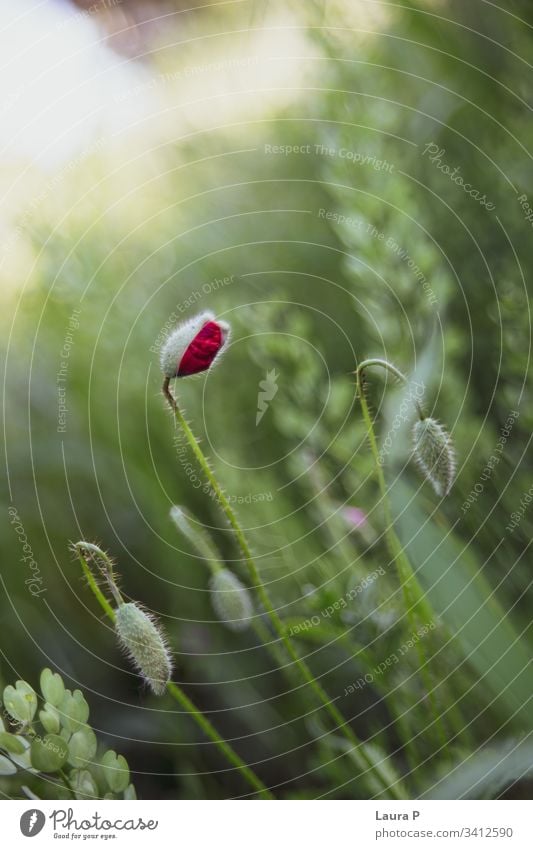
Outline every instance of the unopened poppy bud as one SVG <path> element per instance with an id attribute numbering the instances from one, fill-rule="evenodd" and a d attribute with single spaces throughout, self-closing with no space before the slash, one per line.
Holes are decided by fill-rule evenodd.
<path id="1" fill-rule="evenodd" d="M 437 495 L 442 497 L 448 494 L 452 486 L 455 477 L 456 467 L 455 454 L 450 437 L 442 425 L 432 418 L 427 418 L 416 422 L 413 429 L 414 451 L 415 458 L 422 472 L 431 483 Z"/>
<path id="2" fill-rule="evenodd" d="M 221 569 L 214 574 L 209 583 L 213 608 L 218 618 L 231 630 L 238 632 L 246 630 L 249 626 L 253 613 L 253 605 L 248 590 L 232 572 L 227 569 Z"/>
<path id="3" fill-rule="evenodd" d="M 162 695 L 172 674 L 172 664 L 169 650 L 157 624 L 152 616 L 145 612 L 139 604 L 130 602 L 119 605 L 116 611 L 115 627 L 119 642 L 140 674 L 156 695 Z"/>
<path id="4" fill-rule="evenodd" d="M 212 312 L 207 311 L 178 326 L 167 338 L 162 348 L 160 358 L 161 368 L 166 378 L 185 377 L 205 371 L 210 368 L 220 356 L 227 345 L 229 339 L 230 327 L 226 322 L 216 320 Z"/>

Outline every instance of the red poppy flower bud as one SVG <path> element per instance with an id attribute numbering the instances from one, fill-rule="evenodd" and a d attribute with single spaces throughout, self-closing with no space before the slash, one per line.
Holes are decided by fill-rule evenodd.
<path id="1" fill-rule="evenodd" d="M 229 338 L 230 328 L 227 323 L 216 320 L 214 314 L 210 312 L 204 312 L 180 325 L 169 335 L 162 348 L 160 360 L 162 370 L 166 378 L 184 377 L 207 371 L 219 357 L 227 345 Z"/>

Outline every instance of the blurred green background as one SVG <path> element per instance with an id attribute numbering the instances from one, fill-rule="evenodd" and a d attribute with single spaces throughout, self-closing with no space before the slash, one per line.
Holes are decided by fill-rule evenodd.
<path id="1" fill-rule="evenodd" d="M 531 539 L 533 510 L 525 508 L 515 529 L 507 529 L 531 486 L 530 283 L 533 241 L 525 205 L 532 196 L 531 141 L 533 10 L 526 0 L 502 6 L 482 1 L 273 3 L 249 1 L 184 11 L 180 4 L 121 4 L 94 15 L 70 12 L 114 58 L 102 77 L 107 107 L 60 160 L 44 161 L 40 151 L 4 154 L 1 282 L 5 457 L 1 684 L 37 679 L 41 667 L 50 666 L 87 694 L 95 730 L 129 762 L 140 798 L 228 798 L 247 790 L 174 703 L 148 695 L 121 656 L 68 551 L 69 540 L 100 541 L 116 558 L 124 592 L 159 615 L 177 656 L 175 678 L 276 794 L 285 798 L 364 798 L 374 795 L 305 690 L 283 676 L 252 633 L 233 634 L 214 618 L 207 589 L 208 570 L 168 520 L 172 503 L 184 504 L 208 526 L 232 569 L 246 581 L 238 550 L 216 505 L 200 487 L 200 472 L 180 462 L 174 424 L 163 403 L 157 350 L 165 327 L 207 308 L 232 324 L 232 342 L 221 366 L 174 388 L 242 519 L 279 614 L 291 626 L 318 614 L 321 623 L 298 633 L 296 644 L 358 735 L 372 743 L 414 795 L 528 797 L 531 729 Z M 354 366 L 366 356 L 384 356 L 425 385 L 425 405 L 452 433 L 458 457 L 458 479 L 446 500 L 438 500 L 410 463 L 409 429 L 402 426 L 384 463 L 399 534 L 441 624 L 425 645 L 436 702 L 447 732 L 446 746 L 434 736 L 416 650 L 365 687 L 345 695 L 346 689 L 397 650 L 410 635 L 397 577 L 383 538 L 384 519 L 354 384 Z M 390 432 L 403 392 L 377 372 L 368 373 L 368 395 L 381 440 Z M 6 510 L 15 505 L 42 575 L 42 595 L 31 597 L 20 545 Z M 347 608 L 325 617 L 321 612 L 380 566 L 386 571 Z M 279 390 L 256 426 L 259 384 L 275 368 Z M 354 529 L 343 510 L 349 506 L 365 511 L 365 526 Z M 81 49 L 89 82 L 99 70 Z M 35 128 L 45 122 L 47 106 L 40 103 Z M 3 778 L 3 792 L 16 795 L 16 783 Z M 30 111 L 20 136 L 32 138 Z M 55 29 L 68 53 L 68 30 Z M 51 103 L 70 85 L 65 75 Z M 475 196 L 451 178 L 460 174 Z"/>

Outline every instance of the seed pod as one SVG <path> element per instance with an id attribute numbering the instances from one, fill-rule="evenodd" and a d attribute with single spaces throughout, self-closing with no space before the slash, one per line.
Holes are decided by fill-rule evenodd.
<path id="1" fill-rule="evenodd" d="M 44 737 L 36 736 L 31 744 L 31 763 L 33 768 L 41 772 L 50 773 L 57 772 L 63 767 L 67 760 L 68 756 L 68 745 L 60 736 L 53 734 L 48 734 Z"/>
<path id="2" fill-rule="evenodd" d="M 450 437 L 442 425 L 432 418 L 426 418 L 415 423 L 413 431 L 414 453 L 416 461 L 424 475 L 431 483 L 437 495 L 442 497 L 448 494 L 455 478 L 456 466 L 455 454 Z"/>
<path id="3" fill-rule="evenodd" d="M 248 590 L 232 572 L 227 569 L 221 569 L 214 574 L 209 583 L 213 608 L 218 618 L 231 630 L 238 632 L 246 630 L 249 626 L 253 613 L 253 604 Z"/>
<path id="4" fill-rule="evenodd" d="M 37 708 L 37 695 L 30 685 L 24 681 L 20 680 L 16 682 L 15 687 L 9 685 L 4 689 L 3 696 L 3 704 L 9 714 L 17 721 L 23 723 L 30 723 L 35 715 Z"/>
<path id="5" fill-rule="evenodd" d="M 124 757 L 116 754 L 113 750 L 109 750 L 102 756 L 101 763 L 106 781 L 113 793 L 119 793 L 125 791 L 129 784 L 130 772 L 128 764 Z"/>
<path id="6" fill-rule="evenodd" d="M 158 626 L 153 618 L 140 607 L 139 603 L 129 603 L 122 604 L 117 608 L 115 627 L 119 642 L 140 674 L 156 695 L 162 695 L 171 676 L 172 668 L 170 653 Z"/>
<path id="7" fill-rule="evenodd" d="M 91 764 L 96 754 L 97 748 L 97 739 L 91 727 L 85 726 L 73 734 L 68 743 L 68 762 L 74 767 L 80 769 Z"/>
<path id="8" fill-rule="evenodd" d="M 69 774 L 68 780 L 77 800 L 83 800 L 96 799 L 100 798 L 98 788 L 91 773 L 87 770 L 81 769 L 73 769 Z"/>
<path id="9" fill-rule="evenodd" d="M 66 690 L 58 710 L 60 717 L 61 723 L 65 729 L 71 733 L 75 732 L 87 723 L 89 716 L 89 706 L 85 698 L 80 690 L 76 690 L 72 693 L 70 690 Z"/>
<path id="10" fill-rule="evenodd" d="M 62 678 L 58 673 L 52 673 L 51 669 L 46 668 L 42 672 L 40 678 L 41 691 L 46 701 L 54 706 L 58 706 L 61 702 L 64 696 L 65 688 Z"/>
<path id="11" fill-rule="evenodd" d="M 161 368 L 166 378 L 184 377 L 196 374 L 209 369 L 220 356 L 227 345 L 229 338 L 230 328 L 227 323 L 216 320 L 213 312 L 203 312 L 192 319 L 178 326 L 167 338 L 161 350 L 160 357 Z"/>
<path id="12" fill-rule="evenodd" d="M 59 713 L 56 707 L 47 702 L 46 702 L 43 710 L 39 711 L 39 718 L 43 726 L 47 732 L 56 734 L 60 733 L 61 727 L 61 721 Z"/>

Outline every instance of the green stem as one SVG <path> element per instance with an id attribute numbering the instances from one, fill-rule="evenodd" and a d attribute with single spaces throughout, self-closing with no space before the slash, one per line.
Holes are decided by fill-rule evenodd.
<path id="1" fill-rule="evenodd" d="M 386 483 L 372 420 L 365 395 L 363 383 L 363 369 L 369 365 L 377 364 L 382 365 L 386 361 L 374 360 L 367 360 L 360 365 L 356 372 L 357 386 L 357 391 L 361 405 L 363 417 L 372 454 L 375 462 L 376 474 L 380 491 L 385 520 L 385 536 L 392 557 L 397 567 L 408 613 L 415 611 L 430 621 L 436 616 L 427 601 L 410 563 L 395 532 Z M 386 365 L 395 374 L 404 376 L 389 364 Z"/>
<path id="2" fill-rule="evenodd" d="M 313 674 L 305 662 L 301 659 L 288 636 L 281 620 L 273 606 L 266 588 L 263 583 L 245 535 L 233 510 L 198 443 L 196 438 L 169 388 L 170 380 L 166 378 L 163 385 L 163 393 L 173 412 L 176 420 L 182 429 L 193 453 L 210 485 L 235 535 L 247 565 L 253 585 L 277 635 L 283 644 L 289 656 L 305 681 L 328 712 L 336 727 L 347 739 L 353 747 L 353 756 L 362 772 L 369 771 L 377 774 L 385 791 L 389 791 L 394 797 L 400 799 L 404 798 L 399 788 L 390 785 L 387 775 L 365 750 L 365 746 L 357 737 L 347 722 Z"/>
<path id="3" fill-rule="evenodd" d="M 220 552 L 203 528 L 195 527 L 201 525 L 195 517 L 185 511 L 183 507 L 175 505 L 171 508 L 170 515 L 179 532 L 185 536 L 206 564 L 213 577 L 225 568 Z M 284 671 L 285 661 L 277 645 L 271 640 L 269 632 L 261 620 L 259 616 L 255 616 L 251 625 L 259 640 L 274 659 L 277 665 Z"/>
<path id="4" fill-rule="evenodd" d="M 216 745 L 230 763 L 238 769 L 247 781 L 259 794 L 263 798 L 271 800 L 275 798 L 251 769 L 242 760 L 233 749 L 220 735 L 204 714 L 200 712 L 180 687 L 170 681 L 167 685 L 167 691 L 191 716 L 203 731 Z"/>
<path id="5" fill-rule="evenodd" d="M 60 777 L 65 787 L 68 791 L 72 799 L 75 799 L 75 794 L 71 787 L 67 776 L 63 769 L 60 769 L 59 772 Z"/>
<path id="6" fill-rule="evenodd" d="M 375 365 L 385 368 L 404 383 L 408 382 L 404 375 L 387 361 L 378 359 L 369 359 L 360 364 L 356 371 L 357 391 L 360 401 L 368 438 L 374 460 L 385 520 L 385 536 L 390 553 L 397 568 L 406 609 L 407 620 L 414 634 L 420 624 L 428 624 L 435 620 L 435 614 L 427 600 L 395 531 L 386 482 L 381 462 L 373 424 L 365 395 L 363 380 L 363 372 L 365 368 Z M 436 707 L 432 682 L 427 670 L 427 659 L 421 641 L 417 641 L 417 648 L 421 673 L 435 719 L 440 744 L 445 745 L 447 737 Z"/>
<path id="7" fill-rule="evenodd" d="M 275 798 L 252 770 L 239 756 L 234 750 L 221 736 L 203 713 L 199 710 L 178 685 L 169 681 L 166 686 L 168 693 L 189 713 L 191 717 L 231 764 L 238 770 L 251 787 L 258 792 L 261 798 L 272 800 Z M 75 547 L 84 573 L 95 597 L 104 612 L 113 623 L 115 622 L 115 612 L 99 588 L 82 552 L 84 550 L 105 559 L 109 559 L 98 547 L 85 543 L 77 543 Z"/>

